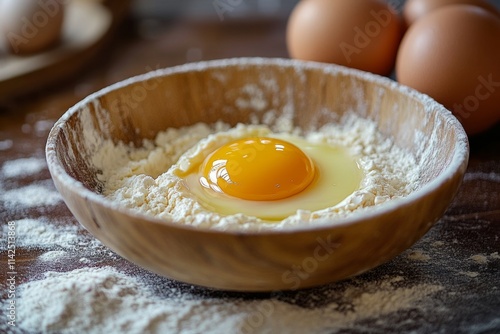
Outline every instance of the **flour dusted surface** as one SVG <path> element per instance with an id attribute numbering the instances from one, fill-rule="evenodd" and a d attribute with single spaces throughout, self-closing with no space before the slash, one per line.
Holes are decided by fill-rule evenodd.
<path id="1" fill-rule="evenodd" d="M 400 276 L 356 286 L 352 285 L 318 294 L 328 303 L 318 309 L 301 307 L 290 303 L 285 294 L 262 300 L 246 300 L 242 298 L 225 298 L 207 297 L 189 293 L 182 293 L 177 289 L 172 289 L 160 294 L 153 292 L 152 287 L 140 279 L 121 272 L 112 267 L 78 269 L 63 273 L 47 272 L 42 279 L 23 284 L 20 288 L 19 312 L 20 326 L 27 331 L 41 331 L 55 333 L 138 333 L 280 333 L 324 333 L 343 328 L 348 328 L 364 320 L 384 317 L 398 311 L 420 308 L 429 303 L 429 299 L 444 288 L 438 285 L 425 284 L 403 287 L 398 287 L 405 279 Z"/>
<path id="2" fill-rule="evenodd" d="M 101 178 L 105 185 L 104 193 L 108 198 L 134 210 L 138 210 L 149 215 L 199 227 L 226 230 L 247 230 L 280 229 L 292 226 L 321 223 L 325 219 L 332 219 L 343 217 L 352 212 L 381 204 L 387 201 L 406 196 L 417 188 L 420 171 L 412 155 L 394 145 L 392 141 L 381 134 L 372 121 L 350 115 L 340 124 L 328 124 L 314 132 L 303 133 L 286 122 L 279 122 L 279 131 L 301 135 L 309 141 L 317 143 L 326 143 L 347 149 L 357 160 L 364 175 L 359 189 L 337 205 L 312 212 L 298 209 L 296 213 L 278 223 L 265 223 L 258 218 L 241 214 L 223 215 L 205 209 L 187 189 L 175 171 L 185 171 L 192 165 L 198 164 L 215 149 L 235 139 L 254 136 L 270 136 L 277 130 L 264 125 L 246 125 L 240 124 L 233 128 L 224 123 L 208 124 L 199 123 L 192 126 L 178 129 L 170 128 L 158 134 L 154 141 L 148 142 L 141 148 L 132 148 L 124 144 L 115 145 L 107 141 L 94 157 L 93 162 L 97 168 L 103 171 Z"/>

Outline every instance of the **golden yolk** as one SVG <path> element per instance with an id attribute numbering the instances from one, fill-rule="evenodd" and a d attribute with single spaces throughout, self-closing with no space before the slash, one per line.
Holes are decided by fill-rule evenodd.
<path id="1" fill-rule="evenodd" d="M 311 159 L 295 145 L 279 139 L 263 137 L 255 137 L 236 140 L 221 147 L 208 156 L 202 165 L 200 182 L 204 187 L 209 188 L 221 193 L 242 199 L 259 201 L 276 200 L 287 198 L 302 191 L 311 183 L 315 176 L 315 168 Z"/>

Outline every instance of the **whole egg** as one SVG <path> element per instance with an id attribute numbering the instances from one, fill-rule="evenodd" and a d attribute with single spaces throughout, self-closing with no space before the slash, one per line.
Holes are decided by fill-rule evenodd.
<path id="1" fill-rule="evenodd" d="M 290 56 L 299 59 L 338 64 L 363 70 L 383 75 L 389 74 L 393 68 L 399 42 L 403 31 L 402 21 L 396 11 L 384 1 L 380 0 L 302 0 L 295 7 L 289 19 L 287 29 L 287 44 Z"/>
<path id="2" fill-rule="evenodd" d="M 500 19 L 494 14 L 477 6 L 465 5 L 450 5 L 436 10 L 418 20 L 409 28 L 402 41 L 396 62 L 396 73 L 398 81 L 429 95 L 453 112 L 460 121 L 469 135 L 477 134 L 493 126 L 500 118 Z"/>
<path id="3" fill-rule="evenodd" d="M 484 0 L 408 0 L 405 4 L 403 10 L 403 17 L 406 25 L 409 26 L 412 24 L 418 19 L 428 14 L 434 10 L 440 8 L 444 6 L 458 4 L 467 4 L 477 6 L 490 11 L 494 13 L 498 14 L 498 10 L 492 5 L 488 2 Z"/>
<path id="4" fill-rule="evenodd" d="M 61 36 L 62 27 L 64 16 L 64 1 L 44 1 L 22 0 L 0 0 L 0 33 L 4 40 L 4 46 L 10 53 L 17 54 L 29 54 L 39 52 L 56 44 Z"/>

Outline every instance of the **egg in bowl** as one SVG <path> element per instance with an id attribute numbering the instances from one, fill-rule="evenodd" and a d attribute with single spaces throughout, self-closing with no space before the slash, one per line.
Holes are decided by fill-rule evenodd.
<path id="1" fill-rule="evenodd" d="M 468 151 L 467 136 L 458 122 L 449 112 L 430 98 L 385 78 L 332 65 L 277 59 L 233 59 L 186 65 L 154 72 L 116 84 L 90 96 L 69 110 L 56 124 L 52 130 L 47 143 L 47 161 L 55 184 L 78 221 L 106 245 L 124 257 L 152 271 L 181 281 L 213 288 L 244 291 L 270 291 L 296 288 L 283 280 L 283 273 L 313 255 L 316 248 L 325 242 L 332 246 L 331 251 L 299 285 L 303 288 L 331 282 L 358 274 L 389 260 L 416 242 L 446 210 L 459 186 L 467 165 Z M 156 217 L 124 206 L 104 194 L 103 170 L 95 166 L 98 152 L 109 147 L 110 158 L 118 145 L 145 158 L 150 156 L 142 150 L 155 141 L 172 139 L 185 129 L 199 123 L 216 125 L 219 120 L 233 128 L 240 124 L 268 124 L 274 132 L 297 128 L 306 133 L 313 133 L 324 127 L 345 128 L 350 113 L 369 122 L 393 146 L 411 153 L 420 169 L 418 186 L 405 196 L 376 205 L 369 210 L 357 211 L 335 220 L 326 219 L 314 226 L 305 224 L 279 229 L 251 230 L 222 230 L 187 224 L 168 218 Z M 149 86 L 146 99 L 134 105 L 128 105 L 127 101 L 134 92 Z M 148 158 L 161 160 L 166 156 L 159 150 Z M 157 166 L 163 174 L 176 160 L 165 166 Z M 260 88 L 259 99 L 249 92 L 256 92 L 255 87 Z M 156 171 L 146 171 L 150 176 L 159 177 Z M 194 217 L 204 217 L 204 211 Z"/>

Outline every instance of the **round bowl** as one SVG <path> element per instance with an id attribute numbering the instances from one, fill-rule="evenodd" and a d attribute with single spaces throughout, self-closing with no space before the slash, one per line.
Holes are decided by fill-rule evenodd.
<path id="1" fill-rule="evenodd" d="M 48 166 L 56 187 L 77 220 L 101 242 L 123 257 L 151 271 L 183 282 L 218 289 L 242 291 L 292 290 L 326 284 L 362 273 L 391 259 L 415 243 L 443 215 L 459 187 L 467 166 L 469 150 L 467 137 L 462 127 L 450 112 L 430 98 L 386 78 L 334 65 L 283 59 L 241 58 L 195 63 L 159 70 L 115 84 L 88 97 L 67 111 L 51 130 L 46 147 Z M 158 219 L 123 207 L 100 194 L 103 186 L 92 163 L 92 158 L 102 141 L 109 140 L 141 146 L 143 139 L 153 139 L 158 132 L 170 127 L 180 127 L 200 122 L 213 123 L 219 120 L 234 124 L 262 118 L 268 110 L 292 115 L 294 125 L 308 129 L 339 120 L 343 113 L 352 112 L 376 122 L 379 130 L 399 146 L 413 152 L 422 171 L 419 188 L 407 197 L 390 201 L 331 222 L 315 226 L 253 232 L 222 231 L 190 227 L 171 221 Z M 250 86 L 261 92 L 259 98 L 266 103 L 241 103 Z M 89 126 L 99 135 L 94 141 L 82 140 Z"/>

